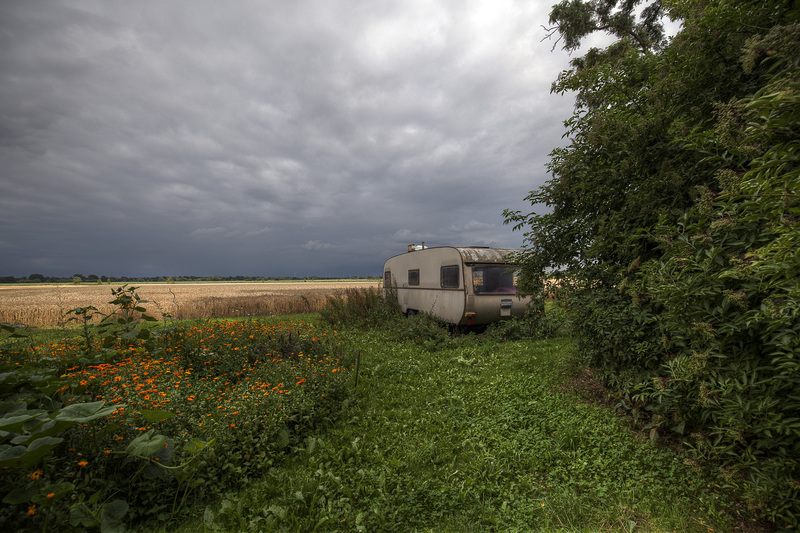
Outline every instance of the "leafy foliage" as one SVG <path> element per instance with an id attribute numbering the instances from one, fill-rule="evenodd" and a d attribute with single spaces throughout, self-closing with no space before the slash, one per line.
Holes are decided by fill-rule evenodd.
<path id="1" fill-rule="evenodd" d="M 800 400 L 796 393 L 800 388 L 800 316 L 797 309 L 800 298 L 800 171 L 797 156 L 800 151 L 800 73 L 800 25 L 776 27 L 766 35 L 752 40 L 747 50 L 767 59 L 775 73 L 760 91 L 728 108 L 746 124 L 728 147 L 731 161 L 758 151 L 743 175 L 727 169 L 722 190 L 714 195 L 711 205 L 697 204 L 677 225 L 656 229 L 664 239 L 664 257 L 644 266 L 643 275 L 633 288 L 664 308 L 657 319 L 664 336 L 665 351 L 674 355 L 660 371 L 664 379 L 659 391 L 643 385 L 641 397 L 657 403 L 662 411 L 687 420 L 700 433 L 694 437 L 704 456 L 721 459 L 735 474 L 730 483 L 746 488 L 748 498 L 770 515 L 795 523 L 800 520 Z M 673 405 L 675 396 L 695 400 L 687 405 Z M 729 115 L 720 116 L 720 129 L 731 127 Z"/>
<path id="2" fill-rule="evenodd" d="M 528 290 L 542 296 L 545 276 L 553 278 L 586 362 L 624 400 L 620 403 L 639 415 L 654 438 L 665 433 L 682 434 L 698 458 L 727 472 L 729 488 L 739 490 L 752 506 L 779 524 L 797 527 L 800 523 L 800 422 L 798 418 L 798 319 L 796 307 L 799 269 L 798 186 L 800 36 L 797 10 L 788 2 L 673 1 L 651 4 L 640 23 L 634 22 L 636 2 L 592 2 L 572 1 L 555 6 L 551 19 L 570 50 L 593 31 L 607 31 L 619 39 L 604 50 L 590 50 L 557 78 L 555 92 L 576 91 L 576 112 L 566 123 L 572 144 L 553 152 L 549 168 L 555 177 L 526 199 L 552 209 L 544 213 L 506 212 L 506 222 L 525 231 L 526 249 L 521 258 Z M 664 46 L 648 18 L 660 7 L 683 24 L 680 32 Z M 636 38 L 634 34 L 650 28 L 651 39 Z"/>
<path id="3" fill-rule="evenodd" d="M 10 343 L 0 345 L 0 471 L 2 501 L 0 527 L 19 531 L 100 529 L 104 531 L 122 530 L 125 525 L 179 520 L 190 505 L 237 487 L 248 478 L 261 476 L 307 436 L 332 423 L 347 400 L 345 356 L 328 333 L 303 322 L 268 324 L 259 321 L 171 324 L 153 332 L 137 328 L 124 309 L 137 313 L 145 312 L 138 297 L 121 291 L 123 312 L 102 337 L 93 334 L 48 345 L 21 345 L 14 327 L 3 325 Z"/>

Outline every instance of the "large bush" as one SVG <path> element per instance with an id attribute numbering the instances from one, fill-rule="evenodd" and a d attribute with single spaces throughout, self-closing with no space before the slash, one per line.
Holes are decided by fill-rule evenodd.
<path id="1" fill-rule="evenodd" d="M 545 277 L 555 278 L 582 354 L 595 371 L 646 424 L 653 438 L 668 432 L 683 435 L 700 463 L 722 468 L 753 508 L 779 523 L 796 527 L 800 522 L 799 472 L 800 423 L 798 399 L 798 327 L 797 309 L 800 232 L 798 226 L 798 138 L 798 63 L 800 59 L 798 11 L 788 2 L 677 1 L 652 3 L 637 17 L 638 3 L 564 1 L 554 8 L 550 18 L 566 49 L 576 50 L 582 38 L 596 31 L 608 31 L 618 39 L 611 46 L 578 57 L 553 85 L 556 92 L 576 91 L 576 112 L 566 123 L 571 144 L 554 152 L 549 167 L 555 177 L 527 199 L 550 209 L 543 213 L 506 212 L 507 222 L 525 230 L 526 250 L 522 256 L 529 289 L 541 288 Z M 668 42 L 663 39 L 658 21 L 663 12 L 683 23 L 680 32 Z"/>
<path id="2" fill-rule="evenodd" d="M 702 456 L 721 460 L 730 470 L 731 484 L 745 488 L 747 499 L 774 517 L 796 524 L 800 519 L 800 322 L 798 307 L 800 296 L 800 77 L 800 25 L 776 27 L 764 38 L 754 38 L 745 49 L 748 67 L 757 62 L 767 62 L 776 74 L 753 96 L 725 107 L 719 122 L 720 137 L 738 124 L 746 124 L 727 148 L 728 161 L 756 152 L 747 172 L 740 174 L 733 169 L 721 170 L 721 192 L 709 192 L 709 203 L 698 203 L 677 225 L 658 228 L 664 243 L 665 257 L 647 264 L 633 290 L 664 307 L 657 319 L 668 358 L 650 381 L 639 386 L 641 399 L 656 406 L 659 413 L 689 423 L 696 431 L 691 440 Z"/>

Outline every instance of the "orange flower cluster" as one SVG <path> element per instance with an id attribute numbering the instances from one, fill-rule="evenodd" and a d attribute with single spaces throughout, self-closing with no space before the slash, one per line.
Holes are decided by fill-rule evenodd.
<path id="1" fill-rule="evenodd" d="M 329 334 L 303 322 L 264 324 L 260 322 L 220 321 L 186 328 L 167 345 L 160 345 L 158 358 L 146 352 L 143 344 L 126 345 L 125 356 L 113 362 L 69 369 L 61 377 L 85 388 L 95 400 L 104 400 L 112 404 L 126 404 L 128 410 L 165 410 L 176 414 L 212 417 L 218 419 L 238 410 L 243 400 L 255 406 L 272 395 L 285 395 L 294 387 L 303 387 L 327 373 L 334 373 L 346 370 L 324 351 Z M 60 353 L 66 356 L 74 356 L 80 348 L 76 343 L 60 343 L 38 352 Z M 302 351 L 286 353 L 279 351 L 255 353 L 254 346 L 302 347 Z M 121 407 L 113 416 L 125 417 L 127 408 Z M 286 386 L 291 379 L 293 387 Z"/>

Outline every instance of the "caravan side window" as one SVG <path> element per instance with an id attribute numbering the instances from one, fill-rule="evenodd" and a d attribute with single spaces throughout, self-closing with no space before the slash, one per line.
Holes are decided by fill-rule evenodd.
<path id="1" fill-rule="evenodd" d="M 419 269 L 408 270 L 408 286 L 418 286 L 420 283 L 420 273 Z"/>
<path id="2" fill-rule="evenodd" d="M 445 266 L 441 267 L 441 288 L 459 288 L 459 265 L 453 265 L 451 266 Z"/>

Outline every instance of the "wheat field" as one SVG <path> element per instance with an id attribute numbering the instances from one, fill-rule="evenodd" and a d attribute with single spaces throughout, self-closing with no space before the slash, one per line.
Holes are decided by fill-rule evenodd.
<path id="1" fill-rule="evenodd" d="M 333 281 L 228 283 L 129 284 L 146 303 L 142 304 L 150 315 L 160 320 L 169 317 L 177 319 L 196 319 L 217 317 L 260 316 L 315 312 L 323 308 L 329 296 L 340 294 L 350 287 L 377 288 L 381 285 L 379 280 L 355 281 Z M 75 285 L 0 285 L 0 323 L 30 326 L 57 327 L 68 325 L 68 311 L 77 307 L 94 306 L 102 313 L 113 312 L 111 288 L 119 288 L 122 284 L 100 285 L 79 284 Z"/>

